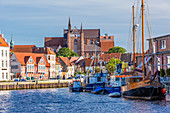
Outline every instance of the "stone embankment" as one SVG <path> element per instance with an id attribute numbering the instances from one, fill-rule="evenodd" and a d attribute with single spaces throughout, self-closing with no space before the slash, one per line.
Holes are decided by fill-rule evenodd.
<path id="1" fill-rule="evenodd" d="M 0 90 L 13 90 L 28 89 L 33 89 L 48 88 L 57 88 L 68 87 L 70 83 L 72 80 L 50 80 L 46 81 L 31 81 L 27 82 L 29 81 L 25 82 L 1 82 L 0 85 Z"/>

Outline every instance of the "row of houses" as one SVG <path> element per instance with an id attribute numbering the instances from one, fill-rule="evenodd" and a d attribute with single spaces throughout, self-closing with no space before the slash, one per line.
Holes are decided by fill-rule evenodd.
<path id="1" fill-rule="evenodd" d="M 99 61 L 102 65 L 103 72 L 104 71 L 106 71 L 105 65 L 106 65 L 112 57 L 116 58 L 129 64 L 127 70 L 131 70 L 133 58 L 133 54 L 131 53 L 127 53 L 123 54 L 119 53 L 103 54 L 98 54 L 98 58 L 97 58 L 92 61 L 92 58 L 82 57 L 84 56 L 77 57 L 73 57 L 69 58 L 65 57 L 56 57 L 56 55 L 52 49 L 48 47 L 37 47 L 34 45 L 12 45 L 13 43 L 8 44 L 5 38 L 4 39 L 2 34 L 0 34 L 0 80 L 10 80 L 14 78 L 20 78 L 18 77 L 25 79 L 35 79 L 42 80 L 58 78 L 62 79 L 66 79 L 70 77 L 72 77 L 77 73 L 84 73 L 88 70 L 94 71 L 95 68 L 100 66 Z M 164 36 L 158 37 L 151 39 L 148 40 L 150 45 L 149 49 L 146 53 L 147 63 L 147 67 L 151 70 L 157 70 L 163 69 L 165 70 L 170 67 L 170 45 L 169 47 L 170 41 L 170 35 L 166 35 Z M 141 58 L 142 53 L 137 53 L 136 56 L 136 67 L 141 67 Z"/>

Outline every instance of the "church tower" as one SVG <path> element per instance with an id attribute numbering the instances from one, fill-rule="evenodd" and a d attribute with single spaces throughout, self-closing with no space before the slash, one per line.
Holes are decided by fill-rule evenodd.
<path id="1" fill-rule="evenodd" d="M 70 16 L 69 18 L 68 28 L 67 37 L 67 46 L 70 50 L 71 48 L 71 36 L 70 38 L 71 27 Z"/>
<path id="2" fill-rule="evenodd" d="M 84 56 L 84 36 L 82 24 L 81 22 L 80 36 L 80 40 L 81 42 L 80 47 L 81 45 L 80 49 L 81 47 L 81 56 Z"/>
<path id="3" fill-rule="evenodd" d="M 13 50 L 14 46 L 13 37 L 11 33 L 11 38 L 10 45 L 10 49 Z"/>

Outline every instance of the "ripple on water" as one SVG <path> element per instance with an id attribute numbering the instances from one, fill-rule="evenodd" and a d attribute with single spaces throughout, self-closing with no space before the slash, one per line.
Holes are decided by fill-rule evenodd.
<path id="1" fill-rule="evenodd" d="M 95 113 L 108 113 L 112 112 L 119 113 L 141 113 L 139 112 L 146 113 L 162 113 L 160 112 L 170 113 L 170 103 L 166 103 L 165 101 L 154 101 L 134 100 L 130 100 L 122 98 L 111 98 L 107 95 L 96 95 L 89 93 L 72 93 L 68 92 L 68 88 L 64 88 L 60 89 L 41 89 L 27 90 L 5 91 L 0 91 L 0 112 L 50 112 L 65 113 L 69 112 L 70 113 L 81 113 L 79 112 L 88 113 L 90 112 Z"/>

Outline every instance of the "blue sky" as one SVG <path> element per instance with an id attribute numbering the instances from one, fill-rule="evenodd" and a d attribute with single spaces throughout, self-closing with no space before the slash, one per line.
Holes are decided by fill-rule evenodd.
<path id="1" fill-rule="evenodd" d="M 0 0 L 0 30 L 4 35 L 7 40 L 10 41 L 11 33 L 13 34 L 14 42 L 16 45 L 27 44 L 34 44 L 38 46 L 44 46 L 44 36 L 63 36 L 63 29 L 67 27 L 68 19 L 70 15 L 72 27 L 77 26 L 78 29 L 83 22 L 83 28 L 91 28 L 89 29 L 97 28 L 101 28 L 101 35 L 107 33 L 115 36 L 115 45 L 125 47 L 128 51 L 130 50 L 129 45 L 130 39 L 129 35 L 132 10 L 131 8 L 135 0 Z M 169 34 L 170 28 L 170 12 L 169 10 L 170 0 L 149 0 L 149 4 L 150 18 L 152 29 L 152 37 L 159 36 Z"/>

